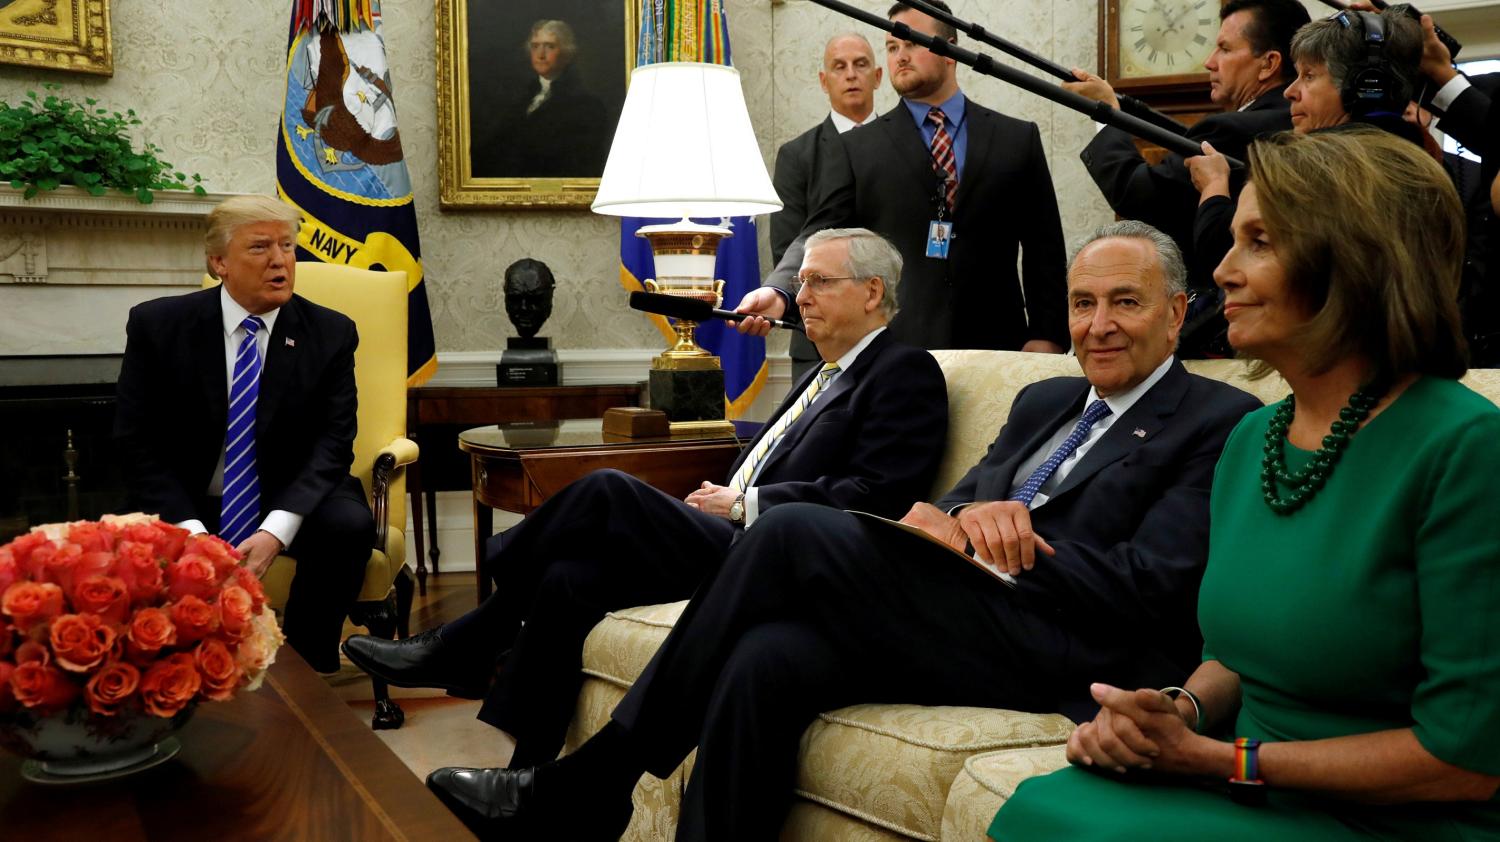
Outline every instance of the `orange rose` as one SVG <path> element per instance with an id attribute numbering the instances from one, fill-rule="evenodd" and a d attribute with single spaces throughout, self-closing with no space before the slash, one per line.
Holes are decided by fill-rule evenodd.
<path id="1" fill-rule="evenodd" d="M 206 533 L 200 533 L 189 538 L 183 552 L 184 555 L 198 555 L 210 560 L 220 582 L 228 578 L 239 565 L 242 556 L 235 548 L 217 536 Z"/>
<path id="2" fill-rule="evenodd" d="M 48 582 L 43 583 L 23 581 L 12 584 L 0 598 L 0 611 L 11 617 L 12 624 L 23 633 L 29 632 L 32 628 L 50 621 L 63 612 L 63 591 L 58 585 Z"/>
<path id="3" fill-rule="evenodd" d="M 250 625 L 255 615 L 253 598 L 246 590 L 236 585 L 229 585 L 222 591 L 218 601 L 221 618 L 221 633 L 230 640 L 237 641 L 242 639 L 250 632 Z"/>
<path id="4" fill-rule="evenodd" d="M 7 713 L 15 710 L 18 705 L 10 681 L 11 676 L 16 668 L 16 664 L 6 661 L 0 661 L 0 713 Z"/>
<path id="5" fill-rule="evenodd" d="M 153 607 L 146 607 L 138 610 L 132 619 L 126 632 L 127 648 L 131 655 L 139 659 L 144 658 L 148 660 L 164 647 L 174 645 L 178 639 L 175 625 L 165 610 Z"/>
<path id="6" fill-rule="evenodd" d="M 116 560 L 114 552 L 102 551 L 83 551 L 73 570 L 73 580 L 75 589 L 78 582 L 87 577 L 95 575 L 108 576 L 115 576 Z"/>
<path id="7" fill-rule="evenodd" d="M 33 531 L 17 538 L 0 548 L 0 553 L 9 552 L 18 565 L 25 566 L 33 552 L 43 546 L 51 546 L 50 540 L 45 533 L 38 531 Z"/>
<path id="8" fill-rule="evenodd" d="M 228 647 L 222 640 L 209 639 L 202 642 L 195 651 L 197 669 L 202 681 L 202 691 L 205 698 L 217 701 L 224 701 L 232 697 L 243 675 L 243 671 Z"/>
<path id="9" fill-rule="evenodd" d="M 10 676 L 10 685 L 15 698 L 20 704 L 41 714 L 50 713 L 64 708 L 78 695 L 79 689 L 62 671 L 53 666 L 35 661 L 18 664 Z"/>
<path id="10" fill-rule="evenodd" d="M 57 547 L 56 552 L 47 558 L 39 581 L 52 582 L 62 587 L 65 593 L 72 589 L 75 571 L 82 559 L 83 548 L 75 544 L 65 544 Z M 33 554 L 33 561 L 42 554 L 38 552 Z"/>
<path id="11" fill-rule="evenodd" d="M 169 562 L 174 561 L 181 555 L 186 542 L 190 536 L 187 530 L 158 520 L 130 524 L 122 530 L 121 535 L 123 539 L 152 545 L 156 555 L 163 557 Z"/>
<path id="12" fill-rule="evenodd" d="M 81 613 L 95 614 L 111 624 L 120 624 L 124 622 L 129 610 L 129 595 L 124 582 L 120 578 L 92 575 L 80 579 L 75 587 L 72 602 L 75 610 Z"/>
<path id="13" fill-rule="evenodd" d="M 127 663 L 119 662 L 109 662 L 85 684 L 84 696 L 90 709 L 94 714 L 105 716 L 113 716 L 136 691 L 141 679 L 141 674 L 137 668 Z"/>
<path id="14" fill-rule="evenodd" d="M 262 610 L 266 603 L 266 597 L 261 580 L 248 568 L 242 566 L 235 569 L 233 581 L 251 595 L 254 613 L 259 614 Z"/>
<path id="15" fill-rule="evenodd" d="M 217 606 L 206 602 L 198 597 L 189 595 L 183 597 L 171 606 L 171 620 L 176 627 L 179 643 L 186 644 L 194 642 L 216 631 L 220 624 L 220 616 Z"/>
<path id="16" fill-rule="evenodd" d="M 154 546 L 148 543 L 127 540 L 120 543 L 117 550 L 117 574 L 124 581 L 132 604 L 154 603 L 160 596 L 165 586 L 163 567 L 156 554 Z"/>
<path id="17" fill-rule="evenodd" d="M 186 553 L 171 565 L 167 570 L 168 593 L 173 600 L 189 595 L 207 600 L 215 596 L 219 588 L 219 580 L 213 564 L 208 558 L 200 555 Z"/>
<path id="18" fill-rule="evenodd" d="M 47 582 L 46 573 L 48 564 L 57 551 L 57 546 L 49 541 L 37 546 L 22 559 L 18 555 L 18 561 L 22 566 L 25 578 L 37 582 Z M 40 535 L 42 533 L 31 533 Z"/>
<path id="19" fill-rule="evenodd" d="M 73 672 L 85 672 L 96 668 L 110 653 L 115 643 L 116 632 L 96 614 L 68 614 L 59 617 L 53 621 L 50 631 L 50 642 L 58 666 Z"/>
<path id="20" fill-rule="evenodd" d="M 51 653 L 46 644 L 31 640 L 26 640 L 16 647 L 14 660 L 17 664 L 32 663 L 50 664 L 52 660 Z"/>
<path id="21" fill-rule="evenodd" d="M 0 548 L 0 594 L 4 593 L 9 586 L 21 578 L 22 572 L 21 566 L 17 561 L 13 552 L 8 548 Z"/>
<path id="22" fill-rule="evenodd" d="M 140 692 L 146 711 L 152 715 L 162 717 L 173 717 L 195 697 L 201 687 L 201 679 L 195 666 L 193 655 L 186 653 L 176 653 L 151 665 L 140 681 Z"/>
<path id="23" fill-rule="evenodd" d="M 86 552 L 101 552 L 108 553 L 113 551 L 117 535 L 117 530 L 109 524 L 96 522 L 79 522 L 70 524 L 68 528 L 67 538 L 68 542 L 79 545 Z"/>

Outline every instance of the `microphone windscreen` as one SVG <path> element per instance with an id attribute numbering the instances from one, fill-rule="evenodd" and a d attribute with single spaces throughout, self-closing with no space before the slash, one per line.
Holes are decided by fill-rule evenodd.
<path id="1" fill-rule="evenodd" d="M 712 308 L 707 302 L 659 293 L 631 292 L 629 296 L 629 306 L 634 309 L 680 319 L 702 322 L 713 319 Z"/>

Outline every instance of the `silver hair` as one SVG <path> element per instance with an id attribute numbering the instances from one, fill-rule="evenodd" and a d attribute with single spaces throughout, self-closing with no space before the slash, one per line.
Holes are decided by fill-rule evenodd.
<path id="1" fill-rule="evenodd" d="M 837 33 L 828 38 L 825 42 L 824 47 L 824 54 L 826 55 L 828 49 L 834 42 L 848 38 L 858 39 L 869 49 L 872 57 L 876 55 L 873 47 L 865 36 L 857 32 L 850 30 L 845 30 Z"/>
<path id="2" fill-rule="evenodd" d="M 888 319 L 894 318 L 898 310 L 897 293 L 903 262 L 900 252 L 886 239 L 870 230 L 862 228 L 841 228 L 821 230 L 809 236 L 804 243 L 804 253 L 818 245 L 839 241 L 848 241 L 847 273 L 858 279 L 878 277 L 883 281 L 884 289 L 881 307 Z"/>
<path id="3" fill-rule="evenodd" d="M 1095 242 L 1106 239 L 1117 238 L 1135 239 L 1147 241 L 1154 247 L 1168 296 L 1187 292 L 1187 269 L 1179 247 L 1171 238 L 1156 228 L 1146 223 L 1133 220 L 1122 220 L 1099 227 L 1073 251 L 1068 264 L 1071 270 L 1082 251 Z"/>
<path id="4" fill-rule="evenodd" d="M 1301 27 L 1293 37 L 1291 44 L 1292 62 L 1308 61 L 1324 64 L 1334 86 L 1342 89 L 1351 67 L 1364 63 L 1366 55 L 1364 20 L 1356 27 L 1345 27 L 1338 19 L 1339 15 L 1359 16 L 1354 12 L 1343 12 L 1326 19 L 1313 21 Z M 1422 51 L 1423 34 L 1419 24 L 1407 15 L 1403 5 L 1388 7 L 1379 14 L 1384 26 L 1386 40 L 1382 53 L 1391 72 L 1407 91 L 1414 90 Z"/>
<path id="5" fill-rule="evenodd" d="M 543 19 L 535 22 L 531 28 L 527 41 L 526 48 L 529 52 L 531 39 L 539 32 L 549 32 L 557 38 L 560 52 L 565 64 L 571 63 L 577 53 L 577 44 L 574 32 L 570 25 L 564 21 L 560 20 Z"/>

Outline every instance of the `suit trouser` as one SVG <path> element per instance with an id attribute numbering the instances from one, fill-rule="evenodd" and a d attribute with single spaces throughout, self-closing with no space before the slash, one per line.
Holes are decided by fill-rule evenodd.
<path id="1" fill-rule="evenodd" d="M 662 778 L 671 773 L 695 745 L 699 748 L 677 832 L 678 840 L 775 839 L 790 805 L 800 736 L 819 712 L 855 703 L 972 705 L 1036 711 L 1056 710 L 1060 694 L 1087 694 L 1087 679 L 1069 677 L 1068 661 L 1079 640 L 1060 626 L 1052 609 L 1032 606 L 1026 598 L 966 563 L 892 528 L 869 527 L 843 511 L 807 504 L 786 504 L 767 513 L 738 541 L 715 575 L 703 585 L 639 680 L 612 713 L 647 772 Z"/>
<path id="2" fill-rule="evenodd" d="M 519 769 L 553 760 L 561 749 L 581 684 L 581 650 L 587 634 L 611 609 L 688 599 L 706 573 L 716 567 L 739 532 L 728 520 L 706 514 L 620 471 L 600 470 L 570 484 L 515 527 L 489 539 L 485 563 L 497 579 L 496 592 L 479 607 L 442 628 L 442 640 L 469 658 L 488 664 L 509 648 L 478 717 L 517 738 L 511 766 Z"/>
<path id="3" fill-rule="evenodd" d="M 338 646 L 342 636 L 343 624 L 360 592 L 375 536 L 374 520 L 360 481 L 346 475 L 313 510 L 306 514 L 292 542 L 283 552 L 298 561 L 281 623 L 288 642 L 309 665 L 322 673 L 339 670 Z M 203 523 L 217 531 L 219 498 L 210 498 Z"/>

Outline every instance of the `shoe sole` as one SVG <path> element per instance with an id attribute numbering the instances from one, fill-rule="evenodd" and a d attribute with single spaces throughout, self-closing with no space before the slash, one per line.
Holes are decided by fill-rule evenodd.
<path id="1" fill-rule="evenodd" d="M 457 698 L 470 699 L 483 699 L 489 688 L 478 688 L 471 686 L 441 683 L 420 683 L 394 677 L 383 672 L 380 668 L 349 649 L 346 644 L 341 644 L 341 651 L 354 665 L 373 678 L 382 681 L 391 686 L 413 689 L 440 689 Z"/>

